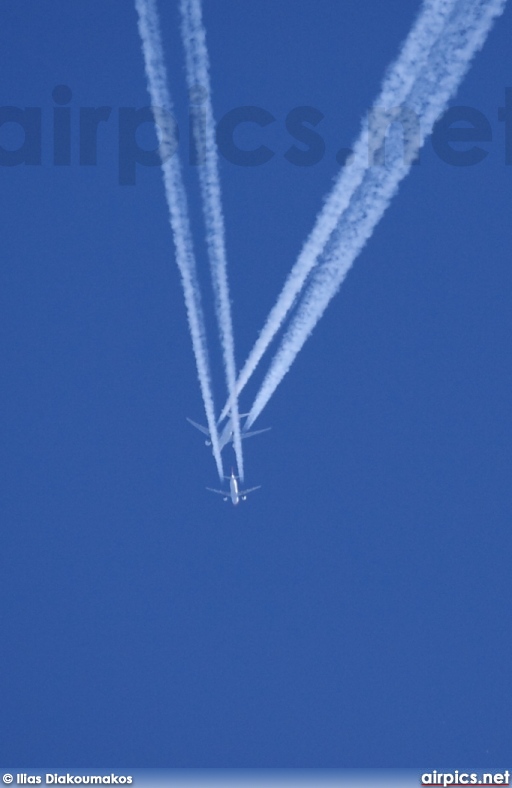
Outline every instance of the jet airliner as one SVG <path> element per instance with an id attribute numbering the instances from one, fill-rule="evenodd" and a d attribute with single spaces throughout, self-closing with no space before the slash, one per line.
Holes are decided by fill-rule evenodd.
<path id="1" fill-rule="evenodd" d="M 210 491 L 221 495 L 224 497 L 224 501 L 228 501 L 230 497 L 233 505 L 237 505 L 242 500 L 246 500 L 247 495 L 251 492 L 260 489 L 261 485 L 245 490 L 238 490 L 238 478 L 234 473 L 233 468 L 229 477 L 224 477 L 229 481 L 230 491 L 223 491 L 207 487 L 206 489 Z"/>
<path id="2" fill-rule="evenodd" d="M 233 430 L 232 419 L 230 418 L 219 435 L 219 445 L 221 451 L 228 443 L 233 442 L 234 435 Z M 208 428 L 186 417 L 188 422 L 202 433 L 207 436 L 207 440 L 205 440 L 205 445 L 211 446 L 211 437 Z M 242 426 L 241 433 L 241 438 L 244 439 L 257 435 L 270 430 L 270 427 L 258 430 L 250 431 L 245 431 Z M 247 416 L 249 414 L 239 414 L 243 417 Z"/>

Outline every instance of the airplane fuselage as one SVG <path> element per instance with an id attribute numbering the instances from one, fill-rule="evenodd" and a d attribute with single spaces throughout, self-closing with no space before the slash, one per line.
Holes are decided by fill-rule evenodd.
<path id="1" fill-rule="evenodd" d="M 229 478 L 230 488 L 230 492 L 231 500 L 233 505 L 238 505 L 240 501 L 237 478 L 235 477 L 233 471 Z"/>

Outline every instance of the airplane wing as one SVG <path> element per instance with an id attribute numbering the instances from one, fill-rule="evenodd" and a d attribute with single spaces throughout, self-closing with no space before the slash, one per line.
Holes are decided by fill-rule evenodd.
<path id="1" fill-rule="evenodd" d="M 270 427 L 268 428 L 261 429 L 259 430 L 246 432 L 242 432 L 242 439 L 243 439 L 257 435 L 265 432 L 270 430 L 272 428 Z"/>
<path id="2" fill-rule="evenodd" d="M 256 490 L 261 488 L 261 485 L 241 491 L 238 492 L 239 497 L 242 497 Z"/>
<path id="3" fill-rule="evenodd" d="M 187 417 L 186 416 L 187 421 L 204 434 L 210 437 L 210 435 L 209 430 L 205 427 L 197 423 L 191 419 Z"/>
<path id="4" fill-rule="evenodd" d="M 209 491 L 223 495 L 225 497 L 229 497 L 229 493 L 227 492 L 207 487 L 205 488 Z"/>

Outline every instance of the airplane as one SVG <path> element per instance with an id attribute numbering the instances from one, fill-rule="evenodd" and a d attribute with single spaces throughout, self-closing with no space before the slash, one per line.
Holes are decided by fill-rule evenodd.
<path id="1" fill-rule="evenodd" d="M 228 443 L 233 442 L 234 436 L 231 417 L 227 422 L 219 436 L 219 445 L 221 451 Z M 187 417 L 186 416 L 188 422 L 197 429 L 209 438 L 205 441 L 205 445 L 210 446 L 212 445 L 209 429 Z M 257 435 L 270 430 L 271 427 L 253 431 L 244 431 L 243 426 L 241 429 L 241 438 L 244 439 Z M 241 417 L 245 417 L 250 414 L 240 414 Z"/>
<path id="2" fill-rule="evenodd" d="M 233 505 L 237 505 L 242 500 L 246 500 L 247 495 L 251 492 L 260 489 L 261 485 L 242 491 L 238 489 L 238 478 L 234 473 L 233 467 L 231 471 L 231 476 L 225 478 L 229 480 L 230 486 L 229 492 L 215 489 L 207 487 L 206 489 L 212 492 L 218 493 L 224 497 L 224 501 L 228 501 L 230 497 Z"/>

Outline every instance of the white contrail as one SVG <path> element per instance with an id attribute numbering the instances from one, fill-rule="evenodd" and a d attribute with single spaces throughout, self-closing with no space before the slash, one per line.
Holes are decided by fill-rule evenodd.
<path id="1" fill-rule="evenodd" d="M 201 0 L 181 0 L 180 7 L 182 18 L 182 36 L 186 58 L 186 69 L 189 100 L 192 105 L 192 121 L 198 159 L 198 169 L 207 235 L 207 241 L 218 326 L 223 354 L 228 394 L 230 402 L 235 454 L 240 478 L 244 476 L 241 430 L 236 387 L 236 372 L 234 342 L 228 282 L 224 224 L 213 111 L 211 96 L 210 70 L 205 31 L 202 19 Z M 201 106 L 193 106 L 194 97 Z"/>
<path id="2" fill-rule="evenodd" d="M 175 125 L 172 114 L 172 104 L 167 82 L 158 13 L 155 0 L 135 0 L 149 92 L 152 103 L 159 144 L 169 217 L 176 249 L 176 257 L 181 276 L 190 331 L 201 391 L 217 469 L 220 479 L 224 477 L 214 406 L 202 309 L 189 223 L 187 204 L 176 147 Z"/>
<path id="3" fill-rule="evenodd" d="M 503 12 L 507 0 L 461 2 L 453 18 L 447 25 L 409 95 L 408 106 L 420 118 L 421 130 L 406 159 L 396 134 L 392 134 L 385 151 L 386 159 L 385 164 L 369 168 L 360 186 L 329 243 L 324 259 L 314 273 L 309 286 L 274 359 L 251 410 L 247 425 L 252 424 L 263 409 L 286 373 L 330 301 L 337 291 L 356 257 L 372 233 L 403 178 L 409 171 L 414 157 L 464 76 L 475 53 L 482 47 L 496 17 Z"/>
<path id="4" fill-rule="evenodd" d="M 363 120 L 361 132 L 354 145 L 350 160 L 341 171 L 316 220 L 314 227 L 306 241 L 264 326 L 239 376 L 236 389 L 238 396 L 247 383 L 289 312 L 353 195 L 361 183 L 369 164 L 369 151 L 378 149 L 386 133 L 388 125 L 396 117 L 425 65 L 431 51 L 460 0 L 425 0 L 421 11 L 404 43 L 397 59 L 387 71 L 379 94 L 368 117 Z M 227 413 L 231 404 L 229 399 L 220 415 L 222 419 Z M 378 126 L 370 127 L 372 118 L 378 118 Z"/>

